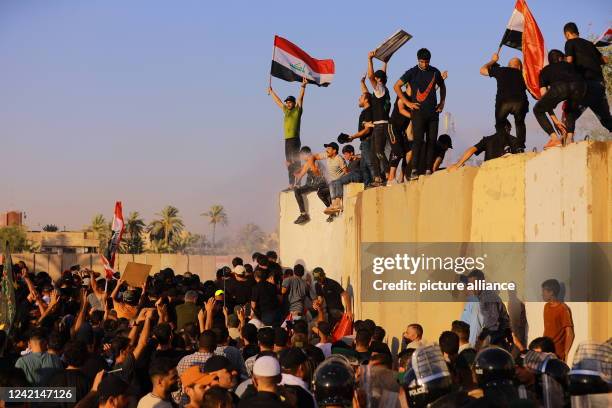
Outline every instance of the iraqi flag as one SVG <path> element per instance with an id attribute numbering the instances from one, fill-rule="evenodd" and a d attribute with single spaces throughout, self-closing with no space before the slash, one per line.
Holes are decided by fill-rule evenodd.
<path id="1" fill-rule="evenodd" d="M 595 42 L 596 47 L 605 47 L 609 46 L 612 42 L 612 28 L 608 28 Z"/>
<path id="2" fill-rule="evenodd" d="M 334 61 L 330 59 L 320 60 L 313 58 L 297 46 L 289 41 L 279 36 L 275 36 L 274 43 L 274 48 L 271 69 L 271 75 L 277 78 L 287 81 L 302 81 L 303 76 L 307 78 L 309 82 L 322 86 L 326 86 L 330 84 L 333 79 L 335 71 Z"/>
<path id="3" fill-rule="evenodd" d="M 517 49 L 523 52 L 523 74 L 527 87 L 530 92 L 536 99 L 540 99 L 539 78 L 539 73 L 546 63 L 544 40 L 541 32 L 536 22 L 527 5 L 525 0 L 517 0 L 512 14 L 501 42 L 502 45 Z"/>
<path id="4" fill-rule="evenodd" d="M 107 280 L 108 279 L 112 279 L 114 273 L 113 266 L 114 268 L 115 257 L 119 247 L 125 227 L 122 212 L 122 203 L 117 200 L 115 207 L 114 216 L 112 224 L 112 233 L 107 246 L 105 254 L 101 256 L 102 263 L 105 270 Z"/>

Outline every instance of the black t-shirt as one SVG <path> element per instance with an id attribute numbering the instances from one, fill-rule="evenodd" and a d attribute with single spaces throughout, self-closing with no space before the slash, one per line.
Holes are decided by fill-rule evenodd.
<path id="1" fill-rule="evenodd" d="M 279 396 L 273 393 L 269 392 L 265 392 L 261 391 L 263 392 L 258 392 L 254 395 L 243 395 L 237 408 L 287 408 L 290 406 L 281 400 Z"/>
<path id="2" fill-rule="evenodd" d="M 575 65 L 578 72 L 584 79 L 588 80 L 603 81 L 602 64 L 602 54 L 593 43 L 582 38 L 575 38 L 567 41 L 565 45 L 565 55 L 573 58 L 573 64 Z"/>
<path id="3" fill-rule="evenodd" d="M 79 369 L 64 369 L 58 371 L 50 377 L 46 385 L 49 387 L 74 387 L 76 390 L 75 396 L 77 402 L 88 394 L 92 383 L 88 377 Z M 56 403 L 45 403 L 45 407 L 58 408 L 62 408 L 73 407 L 75 403 L 74 402 Z"/>
<path id="4" fill-rule="evenodd" d="M 550 64 L 546 66 L 541 70 L 539 78 L 539 87 L 546 87 L 551 86 L 556 83 L 565 82 L 573 82 L 582 81 L 582 79 L 576 72 L 572 65 L 565 61 L 562 61 Z"/>
<path id="5" fill-rule="evenodd" d="M 371 95 L 371 104 L 373 121 L 388 121 L 389 117 L 390 109 L 390 97 L 388 88 L 385 86 L 381 86 L 381 93 L 384 92 L 379 98 L 376 94 L 376 89 Z"/>
<path id="6" fill-rule="evenodd" d="M 512 146 L 512 136 L 504 133 L 497 133 L 493 135 L 484 137 L 474 146 L 477 150 L 474 155 L 480 155 L 484 150 L 485 154 L 484 160 L 486 161 L 497 158 L 502 156 L 506 153 L 510 153 L 513 151 Z"/>
<path id="7" fill-rule="evenodd" d="M 345 291 L 340 284 L 334 280 L 329 278 L 325 278 L 323 285 L 317 282 L 315 287 L 317 296 L 320 296 L 324 298 L 326 305 L 328 310 L 332 309 L 336 309 L 344 311 L 341 299 L 341 294 Z"/>
<path id="8" fill-rule="evenodd" d="M 362 110 L 359 116 L 358 129 L 359 132 L 365 128 L 365 123 L 368 122 L 373 122 L 373 118 L 372 109 L 373 108 L 369 107 Z M 371 134 L 371 129 L 368 134 L 361 138 L 362 141 L 368 139 Z"/>
<path id="9" fill-rule="evenodd" d="M 276 310 L 278 307 L 278 300 L 277 295 L 276 286 L 267 281 L 261 281 L 256 284 L 252 289 L 251 296 L 251 300 L 255 302 L 257 309 L 261 312 L 267 312 Z"/>
<path id="10" fill-rule="evenodd" d="M 442 147 L 439 143 L 436 143 L 434 147 L 434 158 L 438 158 L 438 157 L 443 161 L 445 157 L 446 149 Z"/>
<path id="11" fill-rule="evenodd" d="M 444 81 L 439 70 L 433 66 L 429 66 L 424 71 L 417 66 L 415 66 L 403 74 L 400 79 L 404 84 L 409 83 L 411 90 L 413 102 L 419 103 L 420 105 L 419 111 L 424 111 L 433 112 L 437 105 L 437 101 L 436 86 L 444 86 Z"/>
<path id="12" fill-rule="evenodd" d="M 360 159 L 358 158 L 353 159 L 355 160 L 350 160 L 347 165 L 348 169 L 348 173 L 360 173 Z"/>
<path id="13" fill-rule="evenodd" d="M 232 280 L 231 285 L 227 286 L 227 295 L 233 305 L 243 305 L 249 302 L 251 298 L 252 289 L 255 283 L 254 281 L 248 279 L 243 281 Z"/>
<path id="14" fill-rule="evenodd" d="M 507 101 L 527 101 L 526 89 L 527 90 L 521 70 L 519 69 L 507 67 L 502 67 L 497 63 L 489 68 L 489 76 L 496 79 L 497 85 L 496 102 Z"/>
<path id="15" fill-rule="evenodd" d="M 396 98 L 392 112 L 390 118 L 390 122 L 394 128 L 402 134 L 396 134 L 395 137 L 403 137 L 404 133 L 410 122 L 410 118 L 405 116 L 401 113 L 398 105 L 399 98 Z"/>

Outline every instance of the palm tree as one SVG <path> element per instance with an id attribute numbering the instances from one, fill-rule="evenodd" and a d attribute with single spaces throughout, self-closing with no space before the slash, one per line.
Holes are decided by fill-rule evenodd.
<path id="1" fill-rule="evenodd" d="M 201 238 L 201 236 L 187 232 L 175 237 L 174 238 L 171 243 L 170 248 L 174 253 L 183 254 L 187 254 L 191 253 L 198 242 Z"/>
<path id="2" fill-rule="evenodd" d="M 131 239 L 135 238 L 136 236 L 140 236 L 144 230 L 146 226 L 145 222 L 140 216 L 139 212 L 135 211 L 130 213 L 126 221 L 126 231 Z"/>
<path id="3" fill-rule="evenodd" d="M 228 225 L 228 217 L 225 211 L 223 206 L 217 204 L 211 206 L 208 212 L 200 214 L 203 216 L 209 218 L 209 224 L 212 224 L 212 243 L 213 255 L 215 250 L 215 238 L 216 228 L 217 224 L 224 225 Z"/>
<path id="4" fill-rule="evenodd" d="M 97 234 L 99 241 L 100 253 L 104 253 L 110 236 L 111 229 L 111 225 L 106 221 L 105 217 L 101 214 L 97 214 L 92 218 L 91 225 L 87 228 Z"/>
<path id="5" fill-rule="evenodd" d="M 181 233 L 184 229 L 184 225 L 182 220 L 178 213 L 179 212 L 177 208 L 172 206 L 165 206 L 160 213 L 155 214 L 160 218 L 151 222 L 148 227 L 148 231 L 150 234 L 151 241 L 158 239 L 163 239 L 164 246 L 168 249 L 171 239 L 175 236 Z"/>

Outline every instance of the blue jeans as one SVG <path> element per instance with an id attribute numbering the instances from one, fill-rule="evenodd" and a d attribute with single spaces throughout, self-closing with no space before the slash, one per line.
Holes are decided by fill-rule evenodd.
<path id="1" fill-rule="evenodd" d="M 367 139 L 361 141 L 360 148 L 361 154 L 360 169 L 363 177 L 363 181 L 366 186 L 372 183 L 373 179 L 376 175 L 372 154 L 373 154 L 372 149 L 371 140 L 371 136 Z"/>
<path id="2" fill-rule="evenodd" d="M 341 198 L 343 195 L 343 186 L 350 183 L 357 182 L 362 182 L 361 172 L 352 172 L 342 176 L 336 180 L 330 182 L 329 186 L 330 190 L 330 194 L 333 201 L 334 198 Z"/>

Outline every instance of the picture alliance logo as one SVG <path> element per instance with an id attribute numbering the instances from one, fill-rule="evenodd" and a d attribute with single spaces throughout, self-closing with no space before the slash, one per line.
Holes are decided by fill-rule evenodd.
<path id="1" fill-rule="evenodd" d="M 405 271 L 413 275 L 420 271 L 452 271 L 459 275 L 474 269 L 478 269 L 484 272 L 486 268 L 485 261 L 488 255 L 484 254 L 478 257 L 457 257 L 427 256 L 424 254 L 415 257 L 408 254 L 397 254 L 393 257 L 375 257 L 372 262 L 372 272 L 377 275 L 393 270 Z"/>

